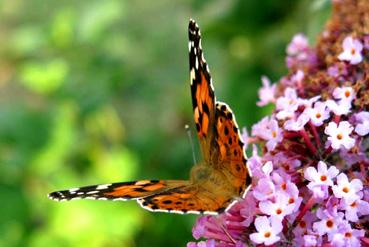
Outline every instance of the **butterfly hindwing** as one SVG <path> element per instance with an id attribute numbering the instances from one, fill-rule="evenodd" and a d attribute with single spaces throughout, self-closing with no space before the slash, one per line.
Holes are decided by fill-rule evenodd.
<path id="1" fill-rule="evenodd" d="M 188 186 L 179 187 L 166 191 L 146 197 L 137 200 L 142 207 L 151 211 L 167 212 L 176 213 L 212 214 L 214 215 L 223 212 L 229 204 L 233 201 L 229 198 L 225 197 L 221 194 L 216 197 L 208 191 L 201 189 L 201 187 L 189 183 Z"/>
<path id="2" fill-rule="evenodd" d="M 223 171 L 229 174 L 234 177 L 233 185 L 238 188 L 241 195 L 248 190 L 247 189 L 246 186 L 250 186 L 251 182 L 251 175 L 247 165 L 245 151 L 244 146 L 238 126 L 234 116 L 230 108 L 227 104 L 220 102 L 216 102 L 216 112 L 215 117 L 216 125 L 216 139 L 218 150 L 218 155 L 219 163 L 223 164 Z"/>

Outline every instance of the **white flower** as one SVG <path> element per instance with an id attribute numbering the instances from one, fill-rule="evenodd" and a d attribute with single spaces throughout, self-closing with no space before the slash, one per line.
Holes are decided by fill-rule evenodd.
<path id="1" fill-rule="evenodd" d="M 320 160 L 317 166 L 318 170 L 313 167 L 309 167 L 305 170 L 304 175 L 305 178 L 311 182 L 306 186 L 310 189 L 316 186 L 324 185 L 328 186 L 332 186 L 334 184 L 333 183 L 332 179 L 336 177 L 338 175 L 339 171 L 335 166 L 330 166 L 328 170 L 327 168 L 327 164 Z"/>
<path id="2" fill-rule="evenodd" d="M 332 188 L 334 195 L 338 198 L 342 198 L 346 201 L 349 202 L 353 202 L 361 197 L 356 193 L 360 191 L 363 189 L 363 185 L 361 181 L 358 179 L 354 179 L 350 182 L 348 181 L 348 177 L 343 173 L 342 173 L 337 176 L 337 185 L 334 185 Z"/>
<path id="3" fill-rule="evenodd" d="M 330 112 L 328 108 L 327 107 L 326 103 L 318 101 L 318 102 L 315 103 L 313 108 L 308 108 L 304 110 L 304 113 L 309 116 L 311 123 L 316 126 L 321 126 L 324 122 L 326 120 L 330 117 Z"/>
<path id="4" fill-rule="evenodd" d="M 321 221 L 316 221 L 318 222 L 313 223 L 313 230 L 321 236 L 328 234 L 328 238 L 329 237 L 336 232 L 338 227 L 343 220 L 344 213 L 340 212 L 333 212 L 333 214 L 330 212 L 321 208 L 319 208 L 316 214 L 319 219 L 321 219 Z"/>
<path id="5" fill-rule="evenodd" d="M 356 94 L 352 87 L 336 87 L 332 94 L 335 99 L 345 101 L 351 104 L 352 100 L 355 99 L 356 95 Z"/>
<path id="6" fill-rule="evenodd" d="M 332 100 L 328 100 L 327 99 L 326 104 L 330 111 L 334 113 L 335 115 L 339 116 L 343 115 L 347 115 L 350 112 L 351 108 L 351 102 L 349 102 L 341 100 L 337 102 Z"/>
<path id="7" fill-rule="evenodd" d="M 280 219 L 276 217 L 272 217 L 268 218 L 265 216 L 260 216 L 262 217 L 257 217 L 255 220 L 255 227 L 258 232 L 250 234 L 250 239 L 255 243 L 259 244 L 263 243 L 266 245 L 270 245 L 280 240 L 280 238 L 278 235 L 282 230 L 283 228 L 282 223 Z"/>
<path id="8" fill-rule="evenodd" d="M 338 59 L 341 60 L 347 61 L 354 65 L 359 63 L 362 62 L 363 58 L 361 52 L 363 50 L 363 46 L 361 42 L 359 40 L 355 39 L 354 39 L 350 36 L 349 36 L 344 39 L 342 44 L 343 48 L 343 52 L 339 54 Z"/>
<path id="9" fill-rule="evenodd" d="M 342 147 L 346 148 L 348 150 L 352 148 L 355 144 L 355 139 L 349 136 L 353 130 L 353 128 L 351 125 L 348 121 L 341 121 L 338 126 L 335 122 L 330 122 L 327 127 L 326 127 L 324 132 L 328 135 L 328 141 L 329 141 L 332 148 L 336 150 L 340 149 Z"/>

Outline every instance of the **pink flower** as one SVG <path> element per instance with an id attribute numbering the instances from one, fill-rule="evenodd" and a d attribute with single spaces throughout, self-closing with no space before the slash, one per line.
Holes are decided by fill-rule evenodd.
<path id="1" fill-rule="evenodd" d="M 309 47 L 308 46 L 308 42 L 307 37 L 303 34 L 300 33 L 293 36 L 292 40 L 287 47 L 286 51 L 289 56 L 293 56 L 297 55 L 302 52 L 306 51 Z"/>
<path id="2" fill-rule="evenodd" d="M 364 112 L 360 112 L 355 115 L 355 118 L 358 123 L 355 128 L 355 132 L 361 136 L 364 136 L 368 134 L 369 132 L 369 112 L 363 111 Z"/>
<path id="3" fill-rule="evenodd" d="M 253 136 L 257 136 L 267 141 L 266 146 L 270 151 L 274 149 L 277 145 L 283 138 L 282 131 L 279 127 L 278 123 L 275 119 L 266 117 L 252 127 L 252 134 Z"/>
<path id="4" fill-rule="evenodd" d="M 338 77 L 340 75 L 339 70 L 339 68 L 335 65 L 330 67 L 327 69 L 328 76 L 329 75 L 332 77 Z"/>
<path id="5" fill-rule="evenodd" d="M 335 122 L 330 122 L 326 128 L 325 129 L 324 133 L 328 135 L 328 140 L 330 144 L 333 149 L 337 150 L 343 147 L 347 149 L 351 149 L 355 144 L 355 139 L 349 136 L 353 130 L 353 128 L 351 125 L 348 121 L 341 121 L 338 126 Z"/>
<path id="6" fill-rule="evenodd" d="M 273 84 L 271 87 L 271 83 L 270 81 L 266 76 L 262 76 L 261 80 L 262 80 L 263 87 L 259 89 L 259 92 L 258 92 L 260 100 L 257 104 L 259 106 L 264 106 L 270 103 L 274 103 L 275 102 L 275 98 L 276 84 Z"/>
<path id="7" fill-rule="evenodd" d="M 257 200 L 262 201 L 269 199 L 274 197 L 275 191 L 276 190 L 275 187 L 274 183 L 268 178 L 263 178 L 259 180 L 257 185 L 254 189 L 253 191 L 253 195 Z"/>
<path id="8" fill-rule="evenodd" d="M 356 222 L 360 219 L 357 217 L 364 215 L 369 215 L 369 203 L 366 201 L 362 200 L 359 198 L 354 201 L 351 201 L 341 200 L 339 207 L 341 209 L 345 211 L 345 216 L 346 220 L 353 222 Z"/>
<path id="9" fill-rule="evenodd" d="M 269 123 L 270 121 L 269 117 L 264 117 L 257 123 L 252 126 L 252 128 L 251 132 L 252 136 L 257 137 L 258 137 L 265 140 L 268 139 L 268 134 L 267 136 L 266 131 L 269 127 Z"/>
<path id="10" fill-rule="evenodd" d="M 361 62 L 362 62 L 363 58 L 361 53 L 363 49 L 363 45 L 362 44 L 359 40 L 355 39 L 354 39 L 350 36 L 349 36 L 344 39 L 342 44 L 343 48 L 343 52 L 339 54 L 338 59 L 342 61 L 347 61 L 351 64 L 355 65 Z"/>
<path id="11" fill-rule="evenodd" d="M 248 146 L 250 140 L 248 132 L 246 127 L 243 127 L 242 130 L 242 135 L 241 133 L 242 141 L 243 141 L 245 145 L 244 144 L 244 149 L 246 150 Z"/>
<path id="12" fill-rule="evenodd" d="M 298 87 L 300 87 L 305 76 L 304 72 L 302 70 L 298 70 L 295 74 L 291 76 L 291 83 L 292 83 Z"/>
<path id="13" fill-rule="evenodd" d="M 312 225 L 312 222 L 316 220 L 316 215 L 308 211 L 304 216 L 298 223 L 297 225 L 293 230 L 293 232 L 296 237 L 304 235 L 308 233 L 308 229 L 311 229 Z"/>
<path id="14" fill-rule="evenodd" d="M 330 112 L 328 108 L 327 107 L 326 103 L 318 101 L 319 102 L 315 102 L 314 107 L 305 109 L 304 112 L 310 119 L 313 125 L 317 126 L 321 126 L 324 122 L 326 120 L 330 117 Z"/>
<path id="15" fill-rule="evenodd" d="M 280 240 L 280 238 L 278 235 L 282 230 L 283 227 L 280 219 L 276 217 L 271 217 L 269 218 L 265 216 L 261 216 L 256 218 L 254 223 L 257 231 L 258 232 L 250 234 L 250 238 L 254 243 L 261 244 L 270 245 Z"/>
<path id="16" fill-rule="evenodd" d="M 295 120 L 296 119 L 291 119 L 287 120 L 284 124 L 284 128 L 287 130 L 292 131 L 298 131 L 303 129 L 306 124 L 309 120 L 309 116 L 306 114 L 300 114 L 300 116 Z"/>
<path id="17" fill-rule="evenodd" d="M 203 241 L 197 242 L 199 243 L 193 242 L 191 242 L 187 243 L 187 247 L 216 247 L 216 243 L 214 239 L 208 239 L 210 240 Z"/>
<path id="18" fill-rule="evenodd" d="M 351 225 L 347 222 L 345 221 L 340 224 L 338 231 L 336 232 L 338 233 L 334 233 L 330 240 L 333 246 L 342 247 L 347 247 L 345 246 L 354 247 L 358 247 L 362 246 L 359 239 L 360 237 L 364 237 L 365 233 L 365 231 L 364 230 L 360 230 L 352 229 Z"/>
<path id="19" fill-rule="evenodd" d="M 304 235 L 304 245 L 302 246 L 307 247 L 313 247 L 320 246 L 321 242 L 322 242 L 321 237 L 315 234 L 306 234 L 308 235 Z"/>
<path id="20" fill-rule="evenodd" d="M 358 199 L 360 195 L 356 194 L 363 189 L 363 185 L 361 181 L 358 179 L 353 179 L 350 183 L 346 174 L 342 173 L 337 176 L 337 185 L 333 185 L 332 189 L 334 194 L 337 198 L 342 198 L 346 201 L 348 202 L 352 202 Z"/>
<path id="21" fill-rule="evenodd" d="M 356 146 L 357 148 L 352 152 L 351 150 L 341 149 L 340 151 L 340 155 L 349 167 L 350 166 L 356 163 L 360 162 L 364 162 L 369 163 L 369 157 L 366 153 L 364 144 L 366 143 L 362 143 L 362 141 L 356 141 Z"/>
<path id="22" fill-rule="evenodd" d="M 286 88 L 284 94 L 284 96 L 278 98 L 276 104 L 276 109 L 279 111 L 276 116 L 278 120 L 282 120 L 284 119 L 293 117 L 296 110 L 297 110 L 300 103 L 300 98 L 298 98 L 297 94 L 295 89 L 291 88 Z"/>
<path id="23" fill-rule="evenodd" d="M 252 148 L 252 156 L 247 160 L 247 164 L 250 169 L 253 176 L 259 178 L 265 177 L 264 176 L 264 174 L 262 170 L 262 163 L 261 158 L 258 154 L 258 151 L 256 145 L 253 145 Z"/>

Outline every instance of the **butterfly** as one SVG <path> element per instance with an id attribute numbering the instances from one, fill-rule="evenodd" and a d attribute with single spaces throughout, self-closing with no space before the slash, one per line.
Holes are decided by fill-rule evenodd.
<path id="1" fill-rule="evenodd" d="M 251 175 L 247 165 L 244 147 L 236 120 L 229 106 L 216 100 L 213 85 L 208 66 L 203 55 L 201 44 L 201 36 L 199 28 L 195 21 L 191 19 L 188 26 L 189 44 L 189 58 L 191 91 L 194 119 L 203 158 L 201 162 L 193 166 L 190 172 L 189 180 L 142 180 L 130 182 L 122 182 L 89 186 L 53 192 L 48 195 L 51 200 L 62 201 L 76 199 L 120 200 L 136 200 L 144 209 L 157 212 L 207 214 L 218 214 L 227 210 L 240 198 L 244 197 L 251 185 Z"/>

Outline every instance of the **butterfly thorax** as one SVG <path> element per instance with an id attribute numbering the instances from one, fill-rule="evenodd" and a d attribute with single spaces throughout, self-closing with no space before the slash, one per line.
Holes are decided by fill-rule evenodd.
<path id="1" fill-rule="evenodd" d="M 237 197 L 240 193 L 234 187 L 229 177 L 220 170 L 216 169 L 212 166 L 209 165 L 205 162 L 201 162 L 193 167 L 191 170 L 190 177 L 191 182 L 196 185 L 205 189 L 210 192 L 212 191 L 223 192 L 223 194 L 228 194 L 228 195 Z"/>

